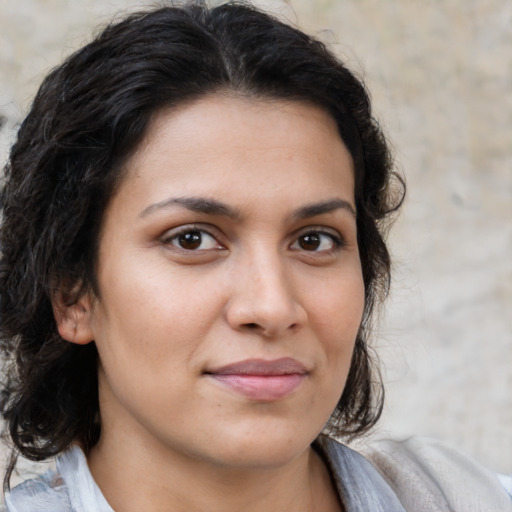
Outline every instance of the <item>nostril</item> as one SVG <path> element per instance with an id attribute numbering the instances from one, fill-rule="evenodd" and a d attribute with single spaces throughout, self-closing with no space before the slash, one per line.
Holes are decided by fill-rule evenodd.
<path id="1" fill-rule="evenodd" d="M 244 325 L 248 328 L 248 329 L 253 330 L 257 329 L 259 327 L 257 323 L 248 323 Z"/>

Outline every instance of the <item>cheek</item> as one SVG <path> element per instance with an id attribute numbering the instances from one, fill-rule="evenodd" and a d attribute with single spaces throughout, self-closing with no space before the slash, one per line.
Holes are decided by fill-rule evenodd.
<path id="1" fill-rule="evenodd" d="M 365 300 L 364 285 L 361 273 L 354 272 L 338 281 L 336 286 L 330 286 L 325 288 L 323 293 L 316 299 L 315 318 L 320 330 L 325 352 L 327 366 L 329 367 L 331 380 L 335 382 L 334 389 L 340 390 L 344 385 L 350 366 L 355 341 L 361 324 Z"/>
<path id="2" fill-rule="evenodd" d="M 125 258 L 119 258 L 115 269 L 104 268 L 101 278 L 103 294 L 95 309 L 93 317 L 94 329 L 100 355 L 117 365 L 133 363 L 132 356 L 142 367 L 145 362 L 156 368 L 173 363 L 180 364 L 193 354 L 197 340 L 201 339 L 201 334 L 208 330 L 215 319 L 219 301 L 212 291 L 216 287 L 211 287 L 209 293 L 204 293 L 209 287 L 208 276 L 193 276 L 191 272 L 174 272 L 167 262 L 149 261 L 142 269 Z"/>
<path id="3" fill-rule="evenodd" d="M 347 274 L 343 279 L 333 280 L 323 289 L 323 293 L 316 297 L 313 321 L 317 328 L 317 333 L 322 345 L 322 362 L 320 366 L 321 370 L 316 376 L 318 380 L 313 400 L 309 407 L 310 411 L 318 411 L 317 416 L 322 419 L 321 429 L 330 418 L 338 403 L 345 387 L 351 364 L 356 337 L 360 327 L 364 306 L 364 286 L 360 273 Z"/>
<path id="4" fill-rule="evenodd" d="M 323 323 L 326 330 L 331 332 L 334 337 L 340 336 L 344 339 L 349 339 L 354 338 L 360 326 L 364 309 L 365 297 L 364 288 L 364 284 L 361 273 L 359 272 L 347 273 L 338 279 L 334 279 L 326 286 L 321 291 L 315 299 L 315 315 Z"/>

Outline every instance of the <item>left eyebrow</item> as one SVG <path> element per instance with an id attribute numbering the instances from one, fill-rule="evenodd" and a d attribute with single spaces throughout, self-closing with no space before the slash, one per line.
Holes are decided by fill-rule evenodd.
<path id="1" fill-rule="evenodd" d="M 298 220 L 301 220 L 335 211 L 339 209 L 343 209 L 346 210 L 352 214 L 352 216 L 356 217 L 356 210 L 349 202 L 339 198 L 334 198 L 322 202 L 309 204 L 300 208 L 294 213 L 293 217 Z"/>

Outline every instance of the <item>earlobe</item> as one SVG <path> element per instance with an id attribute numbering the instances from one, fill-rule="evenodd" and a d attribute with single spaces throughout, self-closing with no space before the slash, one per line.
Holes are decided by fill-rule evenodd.
<path id="1" fill-rule="evenodd" d="M 58 332 L 62 338 L 70 342 L 83 345 L 90 343 L 94 338 L 91 326 L 91 318 L 92 302 L 88 293 L 83 294 L 76 302 L 70 303 L 66 302 L 62 293 L 58 292 L 52 301 L 52 306 Z"/>

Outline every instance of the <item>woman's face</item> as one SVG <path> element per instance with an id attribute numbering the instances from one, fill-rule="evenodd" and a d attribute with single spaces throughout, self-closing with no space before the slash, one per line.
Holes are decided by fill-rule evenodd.
<path id="1" fill-rule="evenodd" d="M 329 418 L 344 388 L 363 309 L 364 294 L 356 232 L 352 159 L 339 136 L 334 121 L 321 109 L 304 103 L 239 98 L 214 94 L 177 109 L 160 112 L 153 120 L 145 139 L 128 164 L 126 175 L 106 211 L 100 241 L 98 270 L 99 296 L 83 300 L 91 340 L 95 339 L 100 357 L 99 378 L 103 444 L 115 435 L 152 453 L 174 455 L 231 467 L 268 467 L 285 463 L 305 451 Z"/>

